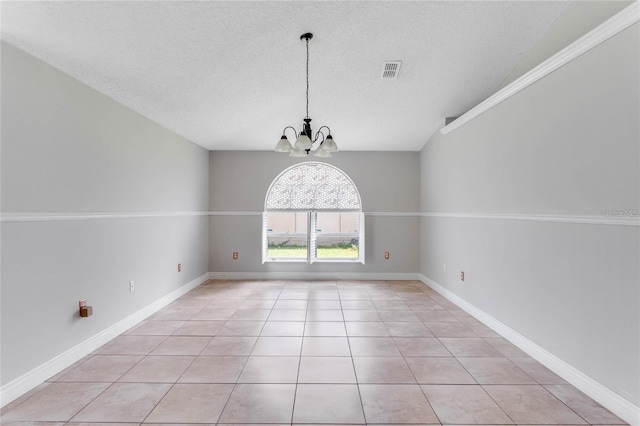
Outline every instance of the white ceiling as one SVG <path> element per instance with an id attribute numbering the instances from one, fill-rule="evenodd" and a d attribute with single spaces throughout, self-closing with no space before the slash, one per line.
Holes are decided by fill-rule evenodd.
<path id="1" fill-rule="evenodd" d="M 444 117 L 461 114 L 491 95 L 567 6 L 565 1 L 493 1 L 489 2 L 427 1 L 400 2 L 262 1 L 253 2 L 201 1 L 146 1 L 2 2 L 2 38 L 188 139 L 211 150 L 272 150 L 287 124 L 300 129 L 305 113 L 305 44 L 298 39 L 303 32 L 315 33 L 310 43 L 310 113 L 313 130 L 327 124 L 341 150 L 420 150 L 429 137 L 443 125 Z M 403 61 L 398 80 L 381 80 L 382 63 L 388 60 Z"/>

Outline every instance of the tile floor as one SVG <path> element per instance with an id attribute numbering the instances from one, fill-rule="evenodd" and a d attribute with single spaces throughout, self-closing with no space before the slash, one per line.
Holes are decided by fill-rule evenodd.
<path id="1" fill-rule="evenodd" d="M 418 281 L 209 281 L 186 295 L 16 401 L 2 409 L 2 425 L 39 423 L 58 424 L 116 423 L 127 424 L 347 424 L 625 424 L 621 420 L 571 386 L 491 330 Z"/>

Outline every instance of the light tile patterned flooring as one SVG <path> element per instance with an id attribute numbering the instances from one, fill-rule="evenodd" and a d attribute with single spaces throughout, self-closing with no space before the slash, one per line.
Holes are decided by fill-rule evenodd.
<path id="1" fill-rule="evenodd" d="M 3 425 L 48 422 L 61 425 L 66 423 L 187 424 L 535 424 L 619 424 L 623 422 L 491 330 L 418 281 L 209 281 L 3 409 L 1 420 Z"/>

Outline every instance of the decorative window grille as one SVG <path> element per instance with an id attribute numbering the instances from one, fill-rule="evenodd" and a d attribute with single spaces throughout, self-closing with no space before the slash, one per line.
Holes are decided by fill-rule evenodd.
<path id="1" fill-rule="evenodd" d="M 272 183 L 267 194 L 265 202 L 265 210 L 356 210 L 361 211 L 361 203 L 359 194 L 356 187 L 350 178 L 341 170 L 326 163 L 306 162 L 291 167 L 282 172 Z"/>

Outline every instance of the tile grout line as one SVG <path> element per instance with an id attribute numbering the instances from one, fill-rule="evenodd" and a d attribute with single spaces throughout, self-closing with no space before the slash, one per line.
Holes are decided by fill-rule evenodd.
<path id="1" fill-rule="evenodd" d="M 153 348 L 149 350 L 146 354 L 142 356 L 142 358 L 119 377 L 116 381 L 112 382 L 105 382 L 110 384 L 105 389 L 93 398 L 65 422 L 69 422 L 85 409 L 92 403 L 116 384 L 120 378 L 121 378 L 127 373 L 136 365 L 137 365 L 144 359 L 154 350 L 158 348 L 165 340 L 166 342 L 167 337 L 165 335 L 165 339 Z M 104 354 L 104 356 L 131 356 L 131 354 Z M 94 358 L 97 354 L 93 354 L 85 363 Z M 124 334 L 122 334 L 116 337 L 120 337 Z M 71 371 L 68 373 L 67 374 L 71 373 Z M 99 383 L 101 382 L 96 382 Z M 154 408 L 155 410 L 155 405 Z"/>
<path id="2" fill-rule="evenodd" d="M 568 404 L 563 401 L 557 396 L 545 387 L 550 385 L 545 385 L 541 384 L 536 381 L 540 387 L 541 387 L 547 392 L 572 411 L 579 417 L 583 420 L 584 420 L 586 424 L 591 425 L 591 423 L 585 418 L 577 412 L 571 408 Z"/>
<path id="3" fill-rule="evenodd" d="M 185 369 L 173 383 L 166 383 L 171 385 L 163 395 L 149 411 L 145 416 L 141 423 L 139 424 L 143 424 L 174 387 L 178 383 L 179 379 L 183 376 L 186 371 L 195 361 L 204 350 L 207 345 L 205 345 L 200 351 L 197 355 L 193 356 L 193 359 Z M 150 354 L 175 334 L 172 333 L 171 335 L 167 335 L 165 339 L 154 348 L 150 350 L 147 354 L 143 356 L 141 360 L 134 365 L 137 365 L 145 359 L 150 356 Z M 190 318 L 181 321 L 187 322 L 191 320 L 197 314 L 193 314 Z M 124 377 L 124 375 L 133 369 L 133 365 L 128 371 L 123 374 L 120 378 Z M 182 295 L 178 300 L 185 296 L 186 295 Z M 200 312 L 205 308 L 200 308 Z M 140 382 L 141 384 L 150 382 Z M 140 325 L 135 327 L 136 330 Z M 174 355 L 165 355 L 168 356 L 176 356 Z M 212 336 L 210 340 L 214 339 Z M 152 321 L 153 319 L 148 320 Z M 165 307 L 163 310 L 167 308 Z"/>
<path id="4" fill-rule="evenodd" d="M 230 392 L 225 403 L 220 412 L 220 414 L 216 420 L 215 425 L 219 424 L 221 419 L 234 391 L 235 391 L 242 373 L 245 369 L 251 355 L 256 346 L 260 336 L 258 336 L 247 356 L 242 368 L 236 379 L 236 381 L 233 385 L 233 387 Z M 261 330 L 261 333 L 273 310 L 273 307 L 270 313 Z M 277 297 L 280 298 L 281 290 Z M 274 306 L 275 308 L 275 301 Z"/>
<path id="5" fill-rule="evenodd" d="M 66 422 L 69 422 L 81 412 L 112 388 L 115 384 L 130 383 L 150 384 L 156 382 L 119 382 L 122 378 L 138 366 L 147 359 L 156 356 L 177 356 L 169 354 L 152 355 L 150 354 L 167 341 L 169 337 L 176 336 L 175 333 L 168 335 L 161 335 L 165 338 L 144 354 L 137 354 L 115 353 L 111 354 L 93 353 L 91 355 L 87 360 L 80 364 L 79 364 L 59 377 L 62 378 L 71 373 L 73 369 L 81 367 L 83 364 L 99 355 L 106 357 L 115 357 L 126 356 L 141 355 L 141 358 L 123 372 L 115 381 L 111 382 L 107 381 L 103 382 L 106 386 L 105 388 L 81 407 L 76 413 L 71 415 L 71 418 Z M 554 400 L 558 402 L 568 410 L 568 413 L 574 413 L 580 419 L 588 424 L 591 424 L 581 415 L 548 389 L 549 384 L 546 385 L 537 380 L 531 375 L 518 366 L 512 359 L 506 356 L 507 352 L 503 352 L 499 350 L 484 337 L 479 336 L 469 325 L 456 316 L 457 322 L 470 329 L 475 337 L 497 351 L 501 355 L 493 355 L 494 358 L 506 359 L 512 365 L 526 376 L 532 379 L 533 383 L 527 384 L 516 384 L 516 386 L 522 386 L 542 388 L 547 393 L 552 395 Z M 425 321 L 420 320 L 419 324 L 423 324 L 426 329 L 431 333 L 433 338 L 441 345 L 442 345 L 449 354 L 446 358 L 450 358 L 460 364 L 462 368 L 473 380 L 476 384 L 467 384 L 470 386 L 478 386 L 504 414 L 509 420 L 515 423 L 513 419 L 489 393 L 486 389 L 492 386 L 509 385 L 504 383 L 494 383 L 480 384 L 476 378 L 459 359 L 441 340 L 449 337 L 437 337 L 431 330 Z M 277 298 L 270 310 L 269 314 L 264 321 L 256 339 L 250 349 L 249 354 L 244 362 L 236 379 L 216 420 L 216 424 L 219 424 L 222 416 L 227 407 L 233 393 L 239 383 L 239 379 L 245 369 L 249 359 L 256 347 L 257 343 L 265 329 L 266 325 L 275 309 L 275 305 L 287 286 L 286 284 L 282 286 Z M 387 336 L 350 336 L 346 329 L 346 322 L 344 315 L 344 309 L 343 302 L 349 300 L 359 300 L 357 299 L 342 299 L 340 291 L 338 289 L 338 297 L 337 299 L 340 305 L 340 310 L 342 317 L 342 323 L 345 328 L 345 336 L 351 360 L 351 365 L 353 369 L 356 380 L 356 384 L 360 401 L 360 406 L 366 423 L 366 414 L 364 411 L 364 407 L 360 385 L 356 372 L 355 364 L 350 339 L 352 337 L 362 337 L 373 338 L 378 337 L 382 338 Z M 292 424 L 295 419 L 295 405 L 301 370 L 301 363 L 303 358 L 302 354 L 304 346 L 305 336 L 308 324 L 309 313 L 312 309 L 310 303 L 311 299 L 311 295 L 309 292 L 306 299 L 305 317 L 304 321 L 300 348 L 297 356 L 298 360 L 298 364 L 291 416 L 291 420 L 289 424 Z M 189 368 L 200 358 L 204 356 L 203 354 L 208 345 L 211 343 L 217 334 L 216 332 L 215 334 L 211 336 L 209 341 L 193 358 L 187 367 L 180 373 L 175 381 L 165 383 L 170 385 L 165 393 L 160 397 L 158 401 L 145 416 L 142 422 L 146 421 L 149 417 L 156 409 L 167 397 L 167 396 L 179 382 Z M 416 385 L 420 387 L 422 395 L 424 396 L 437 419 L 440 420 L 425 392 L 418 380 L 414 372 L 407 361 L 408 357 L 403 354 L 399 349 L 395 340 L 396 337 L 393 336 L 387 322 L 394 322 L 392 321 L 384 321 L 381 316 L 379 321 L 381 321 L 388 334 L 389 338 L 393 343 L 400 356 L 414 378 Z M 371 297 L 371 291 L 378 288 L 373 285 L 367 286 L 365 283 L 365 286 L 358 286 L 363 287 L 370 302 L 372 302 L 374 308 L 377 314 L 379 315 L 380 310 Z M 242 292 L 232 294 L 231 300 L 240 297 L 242 301 L 246 302 L 251 294 L 256 291 L 258 287 L 254 285 L 248 293 Z M 394 290 L 394 294 L 388 296 L 399 296 L 401 301 L 406 304 L 407 300 L 402 298 L 403 294 L 399 292 L 401 290 Z M 34 393 L 12 409 L 16 408 L 30 400 L 38 393 Z M 479 359 L 486 358 L 483 356 L 479 356 L 461 355 L 461 359 L 466 357 Z M 382 293 L 374 296 L 383 298 L 375 300 L 395 300 L 384 298 Z M 415 312 L 411 307 L 407 305 L 407 310 L 415 314 Z M 306 289 L 313 289 L 313 282 L 311 285 L 304 287 Z M 195 337 L 198 335 L 178 335 L 185 337 Z M 233 319 L 227 318 L 224 322 L 225 325 Z M 421 337 L 417 335 L 411 335 L 406 337 L 415 338 Z M 130 335 L 123 333 L 116 337 L 130 336 Z M 113 345 L 113 342 L 105 346 L 104 350 Z M 456 384 L 450 383 L 451 384 L 442 383 L 443 386 L 450 386 Z M 46 381 L 48 386 L 57 382 Z M 452 312 L 447 308 L 443 308 L 443 312 Z M 389 385 L 404 384 L 406 383 L 397 383 L 388 383 Z M 99 382 L 77 382 L 80 383 L 101 383 Z M 338 288 L 338 281 L 332 281 Z M 172 321 L 159 319 L 160 320 L 149 320 L 152 321 Z M 283 299 L 281 300 L 299 300 L 301 299 Z M 285 335 L 276 337 L 283 337 L 288 336 L 284 330 Z M 423 294 L 430 298 L 427 292 Z M 239 308 L 238 307 L 234 307 L 236 312 Z M 76 383 L 74 382 L 60 382 L 63 383 Z M 340 383 L 327 383 L 328 384 L 342 384 Z M 223 291 L 227 291 L 225 287 L 223 287 Z M 294 281 L 293 285 L 299 284 Z M 241 334 L 246 332 L 236 332 Z M 126 348 L 121 351 L 126 352 Z M 387 383 L 382 383 L 379 385 L 384 385 Z M 389 288 L 389 282 L 386 286 Z M 190 321 L 194 319 L 190 319 L 185 321 Z M 378 355 L 369 355 L 373 357 Z M 45 386 L 41 391 L 47 388 Z M 317 299 L 321 301 L 325 299 Z M 406 332 L 410 332 L 408 328 Z M 427 357 L 431 359 L 435 357 Z M 402 293 L 407 293 L 404 290 Z M 434 299 L 433 299 L 436 303 L 438 302 Z M 205 309 L 204 307 L 199 310 Z M 463 337 L 461 340 L 465 340 Z"/>
<path id="6" fill-rule="evenodd" d="M 344 317 L 344 309 L 342 303 L 342 299 L 339 292 L 338 294 L 345 327 L 345 331 L 347 343 L 349 349 L 351 362 L 354 371 L 354 375 L 356 382 L 356 387 L 358 392 L 358 396 L 360 401 L 360 405 L 363 415 L 364 423 L 367 424 L 367 416 L 365 410 L 360 387 L 360 383 L 358 377 L 355 366 L 355 362 L 353 358 L 353 353 L 351 347 L 350 337 L 346 326 L 346 320 Z"/>
<path id="7" fill-rule="evenodd" d="M 81 408 L 67 420 L 66 419 L 65 423 L 69 423 L 74 418 L 81 412 L 108 390 L 116 383 L 110 383 L 105 389 L 93 398 L 86 404 Z"/>
<path id="8" fill-rule="evenodd" d="M 305 314 L 305 318 L 302 335 L 298 359 L 298 366 L 294 391 L 293 403 L 292 407 L 290 423 L 292 425 L 294 421 L 295 409 L 295 404 L 297 396 L 298 385 L 302 356 L 302 352 L 304 343 L 305 331 L 306 333 L 307 320 L 309 312 L 309 295 L 307 294 Z"/>
<path id="9" fill-rule="evenodd" d="M 503 408 L 489 393 L 485 388 L 485 385 L 490 386 L 493 384 L 484 384 L 480 383 L 474 375 L 459 361 L 458 357 L 453 354 L 446 345 L 440 341 L 440 338 L 435 336 L 435 333 L 434 335 L 438 340 L 447 350 L 451 354 L 452 358 L 456 360 L 482 390 L 511 421 L 516 424 L 515 420 L 506 412 Z M 496 348 L 489 342 L 486 341 L 486 338 L 479 336 L 474 332 L 477 337 L 497 351 L 503 356 L 498 358 L 503 358 L 507 360 L 512 364 L 520 371 L 522 371 L 525 375 L 533 380 L 536 384 L 529 384 L 529 386 L 539 386 L 543 388 L 548 391 L 545 387 L 536 380 L 520 368 L 514 363 L 505 355 Z M 567 406 L 573 412 L 586 422 L 586 419 L 585 419 L 569 407 Z M 477 357 L 469 357 L 472 358 L 484 358 L 479 356 Z M 468 326 L 461 321 L 458 321 L 466 326 Z M 424 325 L 428 328 L 426 324 Z"/>
<path id="10" fill-rule="evenodd" d="M 515 425 L 516 423 L 512 417 L 504 410 L 502 406 L 497 403 L 493 398 L 484 388 L 478 381 L 474 375 L 459 361 L 457 355 L 456 357 L 447 346 L 441 341 L 439 336 L 438 338 L 433 332 L 434 336 L 446 350 L 450 353 L 452 358 L 455 359 L 474 381 L 483 391 L 496 405 L 513 423 Z M 485 340 L 481 338 L 484 343 Z M 426 324 L 424 325 L 429 328 Z M 422 390 L 424 394 L 424 390 L 420 389 Z M 489 344 L 488 342 L 485 343 Z M 492 345 L 489 346 L 493 347 Z"/>
<path id="11" fill-rule="evenodd" d="M 414 372 L 411 368 L 404 355 L 397 346 L 395 341 L 392 336 L 392 340 L 397 349 L 415 380 L 417 385 L 432 411 L 434 415 L 440 424 L 443 423 L 428 397 L 426 394 Z M 426 326 L 422 320 L 419 322 L 424 325 L 431 334 L 435 336 L 431 330 Z M 414 309 L 409 308 L 410 311 L 415 315 Z M 440 341 L 440 340 L 436 338 L 440 344 L 448 350 Z M 470 375 L 472 378 L 474 377 Z"/>

